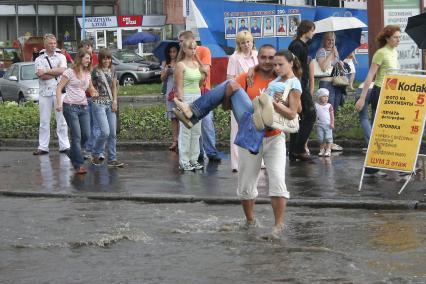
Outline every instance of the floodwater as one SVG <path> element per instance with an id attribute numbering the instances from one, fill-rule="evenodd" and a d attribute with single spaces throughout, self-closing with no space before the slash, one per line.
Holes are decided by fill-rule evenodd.
<path id="1" fill-rule="evenodd" d="M 297 208 L 288 208 L 286 218 L 286 231 L 279 240 L 267 240 L 262 237 L 268 233 L 272 225 L 272 211 L 269 205 L 258 205 L 255 211 L 261 227 L 247 231 L 239 229 L 242 213 L 240 205 L 207 205 L 203 203 L 183 204 L 148 204 L 125 201 L 90 201 L 83 199 L 14 198 L 0 197 L 1 228 L 0 245 L 0 283 L 244 283 L 426 283 L 426 211 L 385 211 Z"/>

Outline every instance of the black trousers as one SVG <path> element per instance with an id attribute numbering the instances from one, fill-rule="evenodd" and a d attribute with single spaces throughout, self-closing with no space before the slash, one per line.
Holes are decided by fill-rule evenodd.
<path id="1" fill-rule="evenodd" d="M 300 117 L 299 126 L 299 132 L 297 133 L 290 134 L 290 139 L 289 150 L 290 154 L 301 154 L 305 153 L 305 143 L 307 142 L 316 120 L 316 114 L 315 110 L 312 106 L 305 111 L 301 113 Z"/>

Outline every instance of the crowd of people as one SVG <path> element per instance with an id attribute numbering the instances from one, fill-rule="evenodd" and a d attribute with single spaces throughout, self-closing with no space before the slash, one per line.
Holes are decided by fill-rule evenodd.
<path id="1" fill-rule="evenodd" d="M 50 119 L 53 107 L 56 111 L 57 134 L 59 142 L 59 152 L 68 155 L 75 170 L 76 174 L 86 174 L 87 170 L 83 165 L 85 159 L 90 158 L 93 165 L 101 165 L 105 159 L 104 152 L 106 142 L 108 142 L 107 165 L 113 167 L 121 167 L 125 165 L 116 158 L 116 122 L 117 100 L 117 82 L 114 70 L 112 66 L 111 51 L 102 48 L 99 52 L 99 65 L 98 58 L 93 51 L 92 43 L 87 40 L 81 42 L 73 66 L 67 69 L 67 60 L 64 54 L 58 49 L 56 37 L 52 34 L 45 34 L 44 39 L 44 48 L 35 59 L 35 67 L 39 82 L 40 93 L 39 102 L 40 121 L 39 134 L 39 146 L 32 154 L 37 155 L 44 155 L 49 153 L 50 130 Z M 84 148 L 89 149 L 89 154 L 84 152 Z"/>
<path id="2" fill-rule="evenodd" d="M 179 167 L 183 172 L 203 169 L 205 157 L 211 162 L 221 162 L 216 148 L 215 133 L 212 110 L 221 105 L 226 110 L 230 110 L 231 120 L 231 170 L 238 173 L 238 192 L 245 216 L 244 228 L 254 227 L 258 225 L 254 212 L 258 178 L 261 168 L 266 169 L 269 185 L 269 192 L 275 220 L 271 235 L 277 237 L 284 229 L 284 217 L 286 202 L 290 196 L 285 183 L 285 170 L 287 153 L 290 161 L 309 161 L 313 159 L 308 148 L 308 139 L 315 125 L 320 146 L 319 156 L 329 158 L 332 150 L 342 150 L 340 146 L 332 143 L 336 112 L 343 102 L 343 87 L 334 85 L 332 76 L 319 78 L 319 89 L 314 93 L 314 63 L 308 52 L 308 42 L 314 37 L 315 27 L 313 21 L 303 20 L 297 27 L 295 38 L 287 49 L 277 50 L 273 45 L 265 44 L 256 49 L 251 33 L 247 29 L 236 33 L 236 51 L 229 59 L 226 81 L 212 88 L 210 84 L 211 54 L 207 47 L 197 45 L 192 32 L 184 31 L 179 36 L 179 44 L 172 43 L 166 48 L 161 76 L 166 103 L 166 116 L 170 121 L 173 140 L 168 150 L 179 153 Z M 44 38 L 45 47 L 35 60 L 36 72 L 40 82 L 40 116 L 39 145 L 34 155 L 49 154 L 50 122 L 52 107 L 56 109 L 57 132 L 60 152 L 68 155 L 77 174 L 85 174 L 84 160 L 89 157 L 93 165 L 101 165 L 106 157 L 108 166 L 120 167 L 124 164 L 117 159 L 116 142 L 117 81 L 111 59 L 111 51 L 102 48 L 97 56 L 90 41 L 82 41 L 72 67 L 68 69 L 65 56 L 56 49 L 56 37 L 48 33 Z M 367 141 L 371 132 L 371 123 L 368 119 L 367 105 L 371 104 L 373 115 L 376 109 L 383 77 L 387 69 L 397 67 L 397 53 L 395 49 L 401 39 L 399 26 L 386 26 L 377 38 L 381 48 L 374 54 L 372 64 L 356 104 Z M 344 67 L 345 63 L 353 67 L 356 60 L 353 53 L 344 62 L 340 57 L 336 46 L 334 33 L 324 33 L 322 46 L 317 52 L 315 58 L 321 69 Z M 254 151 L 234 145 L 235 137 L 255 128 L 261 135 L 258 150 Z M 275 115 L 291 121 L 300 117 L 298 132 L 289 134 L 275 126 Z M 366 169 L 366 176 L 380 174 L 374 169 Z M 351 83 L 355 69 L 347 73 Z M 269 90 L 271 97 L 265 96 L 261 90 Z M 287 137 L 290 142 L 288 152 L 285 145 Z M 374 88 L 369 89 L 375 76 Z"/>

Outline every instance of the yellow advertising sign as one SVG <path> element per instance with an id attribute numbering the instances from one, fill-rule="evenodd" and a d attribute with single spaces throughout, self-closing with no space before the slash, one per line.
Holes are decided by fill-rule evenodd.
<path id="1" fill-rule="evenodd" d="M 389 75 L 384 77 L 384 83 L 382 87 L 369 144 L 365 166 L 370 167 L 411 172 L 414 170 L 421 141 L 424 127 L 426 110 L 426 77 L 422 76 L 408 75 Z"/>

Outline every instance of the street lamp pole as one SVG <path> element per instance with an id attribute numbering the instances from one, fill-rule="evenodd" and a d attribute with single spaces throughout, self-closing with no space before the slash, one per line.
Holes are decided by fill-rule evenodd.
<path id="1" fill-rule="evenodd" d="M 85 13 L 86 15 L 85 10 L 85 0 L 82 0 L 82 23 L 81 36 L 81 40 L 85 39 Z"/>

